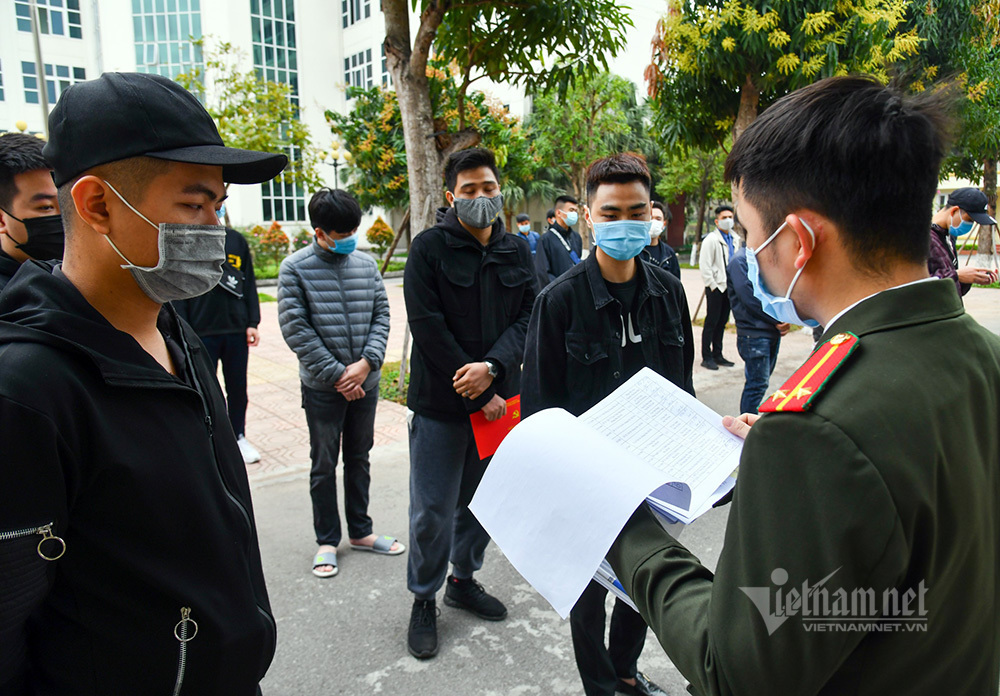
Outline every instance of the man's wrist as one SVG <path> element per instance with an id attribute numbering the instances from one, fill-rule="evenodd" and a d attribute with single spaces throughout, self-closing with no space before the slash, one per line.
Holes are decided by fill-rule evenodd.
<path id="1" fill-rule="evenodd" d="M 487 367 L 488 373 L 492 379 L 496 380 L 499 374 L 499 365 L 495 361 L 488 359 L 483 361 Z"/>

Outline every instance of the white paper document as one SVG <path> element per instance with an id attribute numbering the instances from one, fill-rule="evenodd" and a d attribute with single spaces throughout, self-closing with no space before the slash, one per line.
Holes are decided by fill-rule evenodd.
<path id="1" fill-rule="evenodd" d="M 499 446 L 469 507 L 512 564 L 565 618 L 596 571 L 625 523 L 641 502 L 655 492 L 650 502 L 660 514 L 689 523 L 733 486 L 726 482 L 738 465 L 743 441 L 722 428 L 720 416 L 650 369 L 644 369 L 578 419 L 560 408 L 538 412 L 517 425 Z"/>

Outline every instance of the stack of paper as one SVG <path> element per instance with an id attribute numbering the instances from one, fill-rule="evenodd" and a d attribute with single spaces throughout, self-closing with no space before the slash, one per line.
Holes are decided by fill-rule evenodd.
<path id="1" fill-rule="evenodd" d="M 722 428 L 720 416 L 647 367 L 578 419 L 560 409 L 548 409 L 523 420 L 501 443 L 469 507 L 517 570 L 565 617 L 599 567 L 607 551 L 634 510 L 649 495 L 651 506 L 668 521 L 691 522 L 706 510 L 732 487 L 731 474 L 737 468 L 743 441 Z"/>

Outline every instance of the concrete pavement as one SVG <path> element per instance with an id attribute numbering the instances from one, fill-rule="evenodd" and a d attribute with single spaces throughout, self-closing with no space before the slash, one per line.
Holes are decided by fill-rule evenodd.
<path id="1" fill-rule="evenodd" d="M 248 437 L 262 450 L 262 463 L 248 467 L 270 596 L 278 624 L 278 649 L 263 686 L 265 695 L 313 693 L 353 694 L 525 696 L 531 694 L 582 694 L 570 642 L 568 622 L 562 621 L 513 569 L 494 545 L 489 546 L 484 569 L 476 577 L 508 605 L 509 617 L 500 623 L 485 622 L 439 603 L 441 652 L 434 660 L 419 662 L 408 654 L 404 643 L 411 601 L 405 585 L 406 554 L 393 558 L 352 551 L 344 544 L 339 552 L 340 575 L 321 581 L 310 574 L 310 560 L 315 551 L 308 488 L 308 435 L 300 402 L 296 360 L 279 335 L 276 303 L 262 304 L 261 345 L 251 350 Z M 393 534 L 407 543 L 408 467 L 405 408 L 383 400 L 376 415 L 376 444 L 372 452 L 371 512 L 378 534 Z M 699 398 L 721 414 L 735 412 L 744 379 L 733 332 L 726 337 L 726 356 L 738 364 L 712 373 L 695 366 L 695 383 Z M 714 510 L 686 529 L 682 541 L 712 569 L 722 547 L 727 510 Z M 650 634 L 638 667 L 674 695 L 684 694 L 685 681 Z M 771 388 L 788 378 L 810 352 L 812 342 L 808 330 L 791 333 L 783 342 Z M 991 330 L 1000 334 L 1000 292 L 975 288 L 966 298 L 966 308 Z M 400 359 L 405 318 L 400 280 L 386 281 L 393 317 L 387 361 Z M 692 311 L 702 290 L 698 271 L 682 271 Z M 544 539 L 538 543 L 573 543 L 572 539 Z"/>

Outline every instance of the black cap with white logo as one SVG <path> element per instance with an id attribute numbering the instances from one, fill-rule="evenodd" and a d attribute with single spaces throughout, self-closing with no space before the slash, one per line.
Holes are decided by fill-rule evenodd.
<path id="1" fill-rule="evenodd" d="M 55 184 L 60 186 L 96 166 L 132 157 L 143 156 L 186 163 L 222 166 L 224 182 L 249 184 L 267 181 L 281 173 L 288 161 L 286 155 L 225 147 L 212 118 L 195 96 L 175 82 L 162 76 L 138 73 L 104 73 L 97 79 L 70 86 L 63 93 L 49 117 L 49 139 L 42 152 L 52 167 Z"/>
<path id="2" fill-rule="evenodd" d="M 987 211 L 988 197 L 979 189 L 972 187 L 964 187 L 956 190 L 949 195 L 947 202 L 947 206 L 957 206 L 966 213 L 975 221 L 982 225 L 997 225 L 996 221 Z"/>

